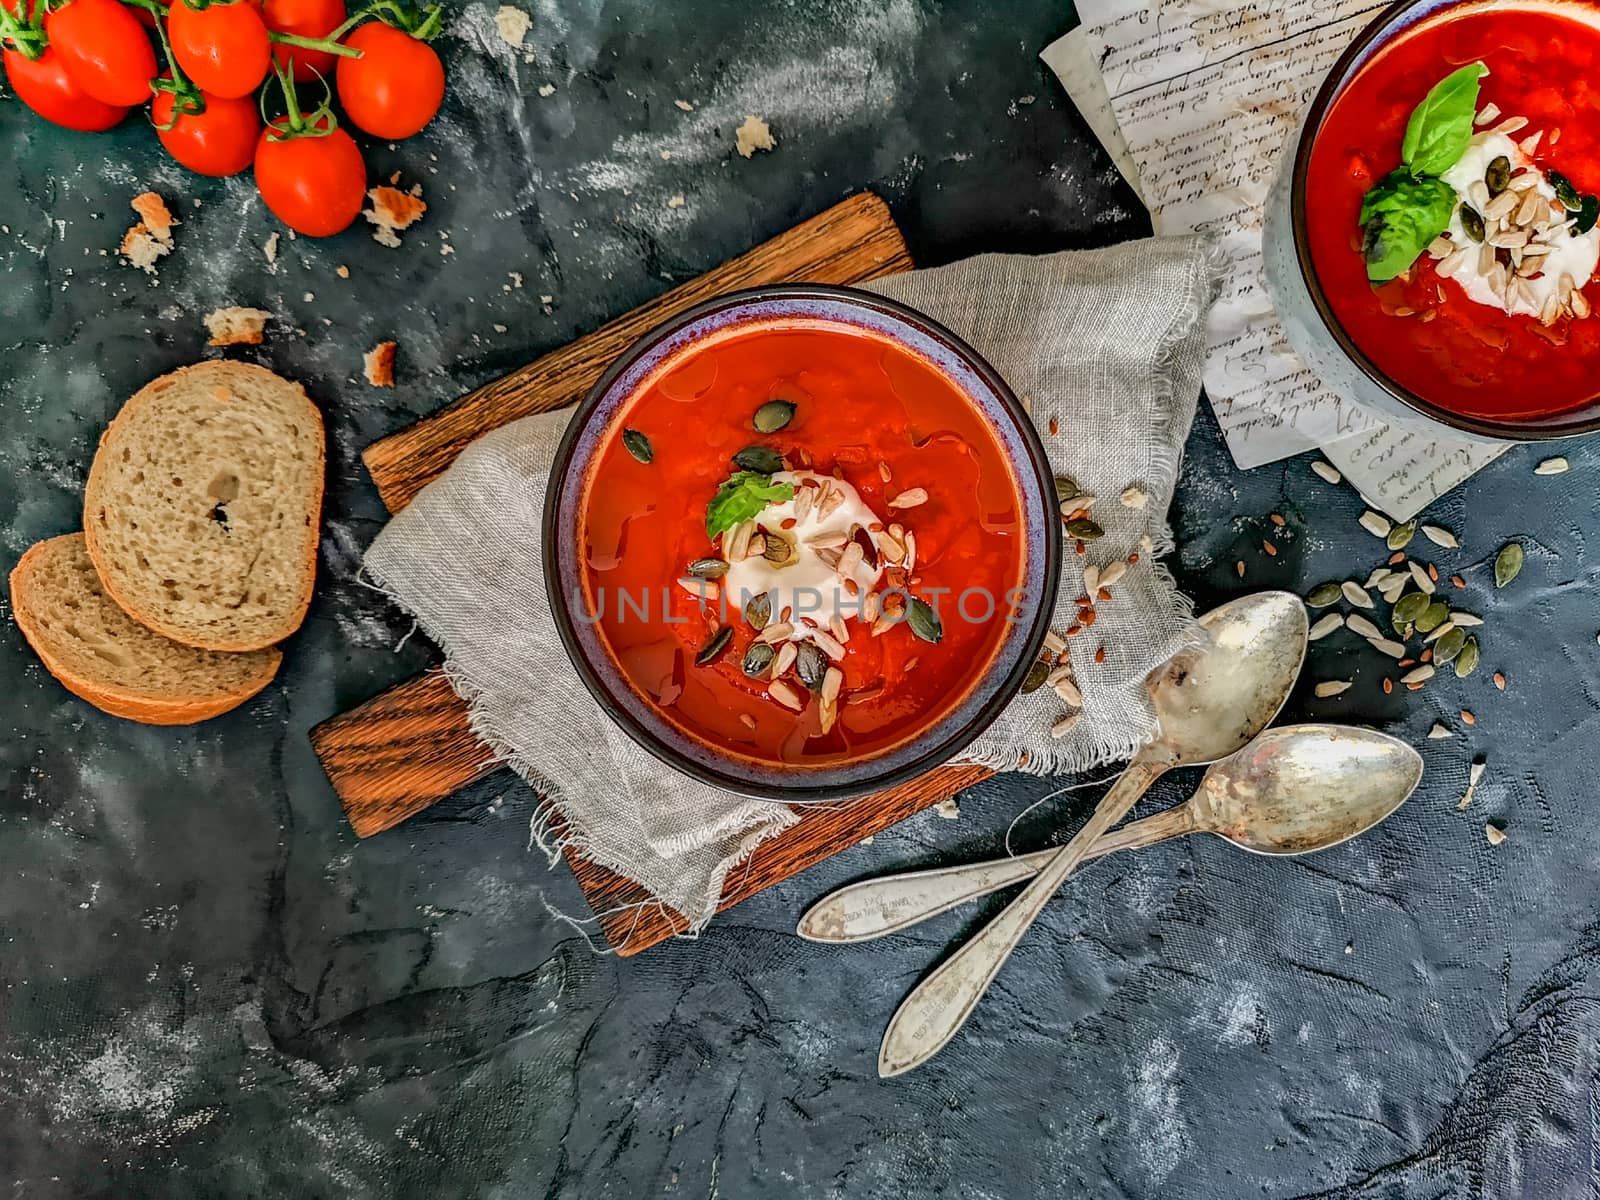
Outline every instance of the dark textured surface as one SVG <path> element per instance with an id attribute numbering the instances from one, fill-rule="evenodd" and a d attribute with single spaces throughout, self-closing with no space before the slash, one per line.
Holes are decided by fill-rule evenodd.
<path id="1" fill-rule="evenodd" d="M 263 305 L 281 315 L 257 358 L 305 381 L 330 415 L 332 458 L 320 593 L 278 685 L 239 712 L 193 731 L 152 731 L 108 720 L 68 697 L 36 665 L 7 619 L 0 638 L 0 1190 L 24 1197 L 1098 1197 L 1591 1197 L 1595 1190 L 1600 961 L 1594 822 L 1600 614 L 1589 547 L 1600 453 L 1574 446 L 1571 475 L 1535 480 L 1532 451 L 1515 451 L 1436 509 L 1465 547 L 1438 557 L 1489 620 L 1481 675 L 1384 697 L 1380 661 L 1340 634 L 1316 647 L 1308 675 L 1358 674 L 1339 701 L 1295 700 L 1291 714 L 1367 719 L 1419 742 L 1430 764 L 1423 790 L 1375 835 L 1307 861 L 1269 861 L 1201 839 L 1094 866 L 1048 911 L 957 1043 L 921 1072 L 884 1084 L 872 1070 L 882 1026 L 905 990 L 982 914 L 967 911 L 871 946 L 826 950 L 790 936 L 802 908 L 846 879 L 995 852 L 1010 818 L 1057 783 L 1009 778 L 962 797 L 959 821 L 924 815 L 733 911 L 702 936 L 625 962 L 596 956 L 539 901 L 577 909 L 575 886 L 525 847 L 532 796 L 502 775 L 392 834 L 357 845 L 311 755 L 306 730 L 430 660 L 404 620 L 352 576 L 382 516 L 356 456 L 368 440 L 866 185 L 885 193 L 924 263 L 983 249 L 1058 249 L 1138 235 L 1143 220 L 1035 55 L 1066 23 L 1062 5 L 794 0 L 777 5 L 551 0 L 534 8 L 533 65 L 496 48 L 480 3 L 443 42 L 456 87 L 441 124 L 420 140 L 372 153 L 373 174 L 422 179 L 433 209 L 397 252 L 354 232 L 326 243 L 285 242 L 272 272 L 258 249 L 272 227 L 245 182 L 206 183 L 160 165 L 137 123 L 101 139 L 60 135 L 0 101 L 0 147 L 24 167 L 1 193 L 0 558 L 76 525 L 78 495 L 97 434 L 123 398 L 152 375 L 204 353 L 199 313 L 225 301 Z M 1354 494 L 1316 481 L 1304 460 L 1239 475 L 1204 415 L 1192 439 L 1176 514 L 1182 583 L 1205 605 L 1254 585 L 1306 586 L 1377 564 Z M 183 201 L 177 248 L 155 285 L 111 256 L 139 183 Z M 1018 825 L 1015 845 L 1040 845 L 1082 818 L 1093 792 L 1054 800 Z M 384 335 L 401 338 L 400 388 L 379 394 L 359 382 L 359 352 Z M 774 155 L 730 159 L 731 130 L 747 111 L 765 114 L 781 142 Z M 1487 561 L 1510 535 L 1526 537 L 1530 565 L 1514 587 L 1492 596 Z M 1465 704 L 1479 724 L 1451 742 L 1419 739 Z M 1456 811 L 1474 752 L 1490 763 L 1472 808 Z M 1142 811 L 1177 798 L 1193 777 L 1170 780 Z M 1488 846 L 1484 819 L 1505 823 L 1507 842 Z"/>

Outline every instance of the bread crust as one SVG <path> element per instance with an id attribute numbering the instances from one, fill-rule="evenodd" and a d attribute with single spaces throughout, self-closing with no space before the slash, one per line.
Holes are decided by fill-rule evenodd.
<path id="1" fill-rule="evenodd" d="M 48 672 L 70 692 L 109 715 L 149 725 L 170 726 L 194 724 L 230 711 L 261 692 L 276 677 L 283 655 L 274 648 L 264 660 L 261 672 L 242 688 L 213 695 L 179 699 L 146 696 L 101 685 L 71 670 L 50 651 L 49 639 L 33 618 L 31 582 L 32 568 L 59 542 L 79 535 L 71 534 L 37 543 L 26 551 L 9 576 L 12 609 L 17 625 Z"/>
<path id="2" fill-rule="evenodd" d="M 295 633 L 303 622 L 313 596 L 320 541 L 321 510 L 326 481 L 326 432 L 321 412 L 301 386 L 257 365 L 226 360 L 210 360 L 181 368 L 150 381 L 129 399 L 102 433 L 85 488 L 83 520 L 87 551 L 107 594 L 131 619 L 175 642 L 201 649 L 235 652 L 253 651 L 275 645 Z M 174 626 L 156 614 L 140 610 L 116 585 L 99 542 L 92 514 L 98 508 L 102 483 L 101 460 L 123 426 L 145 405 L 157 402 L 161 394 L 192 374 L 200 386 L 227 386 L 229 380 L 262 373 L 293 388 L 302 400 L 307 424 L 315 433 L 317 462 L 310 505 L 314 533 L 299 568 L 299 595 L 286 620 L 267 637 L 241 640 L 205 640 L 187 629 Z"/>

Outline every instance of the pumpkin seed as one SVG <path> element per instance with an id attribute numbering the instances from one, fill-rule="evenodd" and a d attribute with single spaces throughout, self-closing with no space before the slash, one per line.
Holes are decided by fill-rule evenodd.
<path id="1" fill-rule="evenodd" d="M 1496 588 L 1503 588 L 1509 585 L 1520 573 L 1524 565 L 1525 553 L 1519 542 L 1509 542 L 1497 554 L 1494 565 L 1494 573 Z"/>
<path id="2" fill-rule="evenodd" d="M 909 602 L 907 613 L 908 622 L 913 634 L 921 640 L 937 644 L 942 640 L 942 626 L 938 618 L 930 607 L 920 599 L 912 598 Z"/>
<path id="3" fill-rule="evenodd" d="M 1430 632 L 1445 622 L 1449 617 L 1449 610 L 1447 605 L 1438 601 L 1431 601 L 1423 613 L 1412 622 L 1418 632 L 1426 633 Z"/>
<path id="4" fill-rule="evenodd" d="M 1451 631 L 1438 640 L 1434 647 L 1433 663 L 1441 666 L 1455 660 L 1464 650 L 1467 636 L 1464 630 L 1452 627 Z"/>
<path id="5" fill-rule="evenodd" d="M 1386 539 L 1386 544 L 1390 550 L 1403 550 L 1412 540 L 1416 531 L 1416 524 L 1412 521 L 1393 527 Z"/>
<path id="6" fill-rule="evenodd" d="M 1439 526 L 1429 525 L 1422 525 L 1421 531 L 1431 542 L 1444 548 L 1458 548 L 1460 543 L 1452 532 Z"/>
<path id="7" fill-rule="evenodd" d="M 753 416 L 753 426 L 758 432 L 770 434 L 785 428 L 791 421 L 796 411 L 796 404 L 781 400 L 772 400 L 759 407 Z"/>
<path id="8" fill-rule="evenodd" d="M 1485 182 L 1493 196 L 1505 190 L 1509 183 L 1511 172 L 1510 160 L 1507 156 L 1501 155 L 1493 159 L 1488 165 L 1485 172 Z"/>
<path id="9" fill-rule="evenodd" d="M 1465 678 L 1473 673 L 1478 667 L 1480 660 L 1480 649 L 1476 638 L 1468 637 L 1455 660 L 1454 669 L 1458 678 Z"/>
<path id="10" fill-rule="evenodd" d="M 1308 595 L 1306 599 L 1307 604 L 1313 608 L 1325 608 L 1337 603 L 1343 596 L 1341 584 L 1334 582 L 1327 582 L 1313 589 Z"/>
<path id="11" fill-rule="evenodd" d="M 690 563 L 687 569 L 688 575 L 704 579 L 718 579 L 726 575 L 730 564 L 720 558 L 708 557 L 695 560 Z"/>
<path id="12" fill-rule="evenodd" d="M 820 690 L 829 668 L 829 658 L 817 645 L 810 641 L 805 641 L 798 645 L 795 667 L 796 673 L 802 683 L 814 693 Z"/>
<path id="13" fill-rule="evenodd" d="M 1572 212 L 1577 212 L 1581 209 L 1583 202 L 1574 185 L 1563 175 L 1559 172 L 1554 170 L 1547 170 L 1547 177 L 1555 192 L 1556 197 L 1563 207 Z"/>
<path id="14" fill-rule="evenodd" d="M 622 440 L 625 448 L 636 460 L 643 464 L 650 464 L 653 460 L 653 447 L 647 436 L 637 430 L 629 429 L 623 429 Z"/>
<path id="15" fill-rule="evenodd" d="M 1104 534 L 1102 527 L 1092 520 L 1085 518 L 1078 518 L 1067 523 L 1066 528 L 1068 535 L 1082 541 L 1091 541 L 1101 538 Z"/>
<path id="16" fill-rule="evenodd" d="M 1051 669 L 1050 665 L 1043 659 L 1038 659 L 1033 663 L 1028 672 L 1021 689 L 1021 694 L 1029 694 L 1039 689 L 1044 684 L 1050 673 Z"/>
<path id="17" fill-rule="evenodd" d="M 741 666 L 743 673 L 749 678 L 760 678 L 765 676 L 776 656 L 776 648 L 769 643 L 757 642 L 751 645 L 744 656 Z"/>
<path id="18" fill-rule="evenodd" d="M 742 610 L 745 620 L 757 631 L 763 631 L 770 623 L 772 606 L 769 592 L 749 598 L 743 605 Z"/>
<path id="19" fill-rule="evenodd" d="M 793 544 L 786 535 L 777 531 L 767 531 L 765 535 L 765 545 L 762 557 L 776 566 L 782 566 L 790 563 L 796 558 Z"/>
<path id="20" fill-rule="evenodd" d="M 1397 626 L 1416 622 L 1430 607 L 1430 598 L 1423 592 L 1414 592 L 1402 597 L 1395 605 L 1393 612 L 1393 620 Z"/>
<path id="21" fill-rule="evenodd" d="M 782 469 L 783 465 L 781 456 L 769 447 L 761 446 L 749 446 L 732 456 L 732 462 L 743 470 L 752 471 L 769 475 Z"/>
<path id="22" fill-rule="evenodd" d="M 1475 242 L 1482 243 L 1486 235 L 1484 219 L 1477 210 L 1463 203 L 1460 210 L 1460 214 L 1463 228 L 1467 235 Z"/>
<path id="23" fill-rule="evenodd" d="M 732 640 L 733 630 L 731 626 L 723 626 L 701 649 L 698 653 L 695 660 L 696 666 L 705 666 L 715 661 L 726 649 Z"/>
<path id="24" fill-rule="evenodd" d="M 1070 476 L 1059 474 L 1054 477 L 1055 492 L 1058 503 L 1064 503 L 1075 498 L 1080 494 L 1080 490 L 1075 480 Z"/>
<path id="25" fill-rule="evenodd" d="M 1592 230 L 1600 219 L 1600 199 L 1593 195 L 1588 195 L 1583 198 L 1573 229 L 1574 235 L 1581 236 Z"/>

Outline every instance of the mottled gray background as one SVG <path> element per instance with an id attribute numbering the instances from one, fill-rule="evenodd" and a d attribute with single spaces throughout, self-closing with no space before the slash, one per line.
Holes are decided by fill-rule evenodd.
<path id="1" fill-rule="evenodd" d="M 993 854 L 1011 817 L 1054 784 L 1012 777 L 963 795 L 958 821 L 925 814 L 734 910 L 702 936 L 625 961 L 597 956 L 540 901 L 577 909 L 576 887 L 526 846 L 533 796 L 503 774 L 389 835 L 358 845 L 308 748 L 307 729 L 427 664 L 433 655 L 392 608 L 353 577 L 383 514 L 357 457 L 362 445 L 862 187 L 887 196 L 920 259 L 1101 244 L 1145 232 L 1145 219 L 1035 55 L 1071 18 L 1057 2 L 548 0 L 533 6 L 532 63 L 494 42 L 487 7 L 474 0 L 442 41 L 453 84 L 442 120 L 418 140 L 370 150 L 372 174 L 422 181 L 431 210 L 398 252 L 357 231 L 324 243 L 286 240 L 273 270 L 258 249 L 274 226 L 244 180 L 204 182 L 163 163 L 138 121 L 100 138 L 61 134 L 0 100 L 0 142 L 15 182 L 0 190 L 0 566 L 37 539 L 73 528 L 94 439 L 125 396 L 151 376 L 206 353 L 199 314 L 223 302 L 258 304 L 279 314 L 255 358 L 304 381 L 328 412 L 332 450 L 319 597 L 276 686 L 240 711 L 193 731 L 148 730 L 106 718 L 67 696 L 36 664 L 8 618 L 0 629 L 0 1187 L 13 1197 L 1117 1197 L 1594 1197 L 1600 980 L 1595 868 L 1596 746 L 1595 449 L 1574 445 L 1569 476 L 1533 478 L 1534 450 L 1512 453 L 1435 508 L 1464 544 L 1438 561 L 1470 582 L 1465 602 L 1489 617 L 1481 675 L 1385 698 L 1379 659 L 1339 635 L 1317 646 L 1307 676 L 1354 675 L 1358 686 L 1336 702 L 1296 696 L 1290 715 L 1365 719 L 1424 745 L 1425 787 L 1376 834 L 1309 861 L 1267 861 L 1201 838 L 1094 866 L 1050 908 L 959 1040 L 922 1072 L 880 1083 L 873 1055 L 898 998 L 983 914 L 970 910 L 870 946 L 824 950 L 790 935 L 803 907 L 841 882 L 891 869 Z M 1305 587 L 1379 562 L 1353 493 L 1318 482 L 1303 459 L 1241 475 L 1205 414 L 1192 437 L 1176 512 L 1180 579 L 1203 605 L 1256 586 Z M 109 255 L 143 185 L 180 202 L 184 226 L 156 284 Z M 1053 800 L 1017 826 L 1021 848 L 1062 838 L 1085 813 L 1094 791 Z M 359 382 L 360 352 L 384 335 L 401 340 L 400 387 L 380 394 Z M 1525 537 L 1530 563 L 1515 587 L 1493 597 L 1487 559 L 1511 535 Z M 780 148 L 748 162 L 731 155 L 731 131 L 748 111 L 770 120 Z M 1421 743 L 1425 729 L 1467 705 L 1480 720 L 1464 737 Z M 1471 809 L 1456 810 L 1474 753 L 1489 769 Z M 1259 550 L 1273 510 L 1288 518 L 1274 559 Z M 1143 811 L 1178 799 L 1193 775 L 1168 781 Z M 1505 823 L 1506 843 L 1487 845 L 1485 819 Z"/>

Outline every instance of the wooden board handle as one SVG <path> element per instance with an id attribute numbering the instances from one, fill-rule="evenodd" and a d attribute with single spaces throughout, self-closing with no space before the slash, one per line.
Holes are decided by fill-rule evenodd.
<path id="1" fill-rule="evenodd" d="M 731 261 L 668 292 L 570 344 L 463 397 L 438 412 L 367 447 L 362 457 L 386 506 L 395 513 L 452 463 L 467 445 L 486 432 L 524 416 L 556 409 L 580 400 L 616 358 L 639 337 L 667 319 L 702 302 L 743 288 L 788 282 L 846 285 L 913 269 L 907 246 L 882 199 L 867 192 L 850 198 Z"/>

